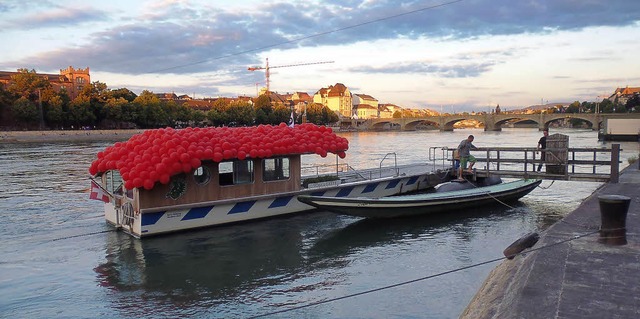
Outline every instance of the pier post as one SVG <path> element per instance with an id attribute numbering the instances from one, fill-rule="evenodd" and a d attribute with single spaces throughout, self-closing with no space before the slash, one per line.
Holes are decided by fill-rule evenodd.
<path id="1" fill-rule="evenodd" d="M 619 172 L 620 148 L 620 144 L 612 144 L 611 159 L 611 163 L 610 182 L 613 183 L 618 183 L 619 181 Z"/>
<path id="2" fill-rule="evenodd" d="M 630 197 L 619 195 L 602 195 L 598 196 L 601 216 L 601 220 L 600 237 L 598 241 L 606 245 L 627 245 L 626 234 L 626 219 L 627 213 L 630 203 Z"/>

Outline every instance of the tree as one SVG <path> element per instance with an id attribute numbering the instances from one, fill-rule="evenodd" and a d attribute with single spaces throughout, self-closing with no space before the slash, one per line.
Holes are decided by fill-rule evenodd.
<path id="1" fill-rule="evenodd" d="M 595 103 L 591 102 L 582 101 L 581 106 L 584 112 L 591 113 L 595 113 Z"/>
<path id="2" fill-rule="evenodd" d="M 114 99 L 122 98 L 128 101 L 129 102 L 133 102 L 137 96 L 137 95 L 128 89 L 124 88 L 119 88 L 121 89 L 110 90 L 104 93 L 105 99 L 107 100 L 111 98 L 116 98 Z"/>
<path id="3" fill-rule="evenodd" d="M 613 113 L 615 104 L 609 100 L 607 99 L 603 99 L 602 102 L 600 102 L 599 108 L 601 113 Z"/>
<path id="4" fill-rule="evenodd" d="M 256 97 L 254 106 L 255 110 L 255 124 L 273 124 L 276 120 L 273 114 L 273 108 L 271 102 L 269 98 L 265 93 L 257 98 Z"/>
<path id="5" fill-rule="evenodd" d="M 206 114 L 204 112 L 196 110 L 191 110 L 191 118 L 194 123 L 199 124 L 203 122 L 206 118 Z"/>
<path id="6" fill-rule="evenodd" d="M 63 126 L 65 120 L 67 115 L 64 109 L 64 103 L 62 97 L 57 95 L 49 99 L 45 114 L 45 120 L 49 123 L 50 127 L 59 127 Z"/>
<path id="7" fill-rule="evenodd" d="M 640 112 L 640 95 L 638 94 L 634 94 L 634 96 L 628 99 L 626 103 L 625 104 L 626 109 L 635 113 Z"/>
<path id="8" fill-rule="evenodd" d="M 307 122 L 313 123 L 319 125 L 325 125 L 334 123 L 338 122 L 339 118 L 337 114 L 329 109 L 329 108 L 321 104 L 315 103 L 311 103 L 313 104 L 308 105 L 306 110 L 307 112 L 306 119 L 307 117 Z"/>
<path id="9" fill-rule="evenodd" d="M 270 119 L 269 124 L 276 125 L 280 124 L 281 123 L 287 123 L 290 121 L 291 115 L 291 109 L 282 105 L 277 105 L 274 109 L 270 117 L 268 118 Z"/>
<path id="10" fill-rule="evenodd" d="M 253 125 L 255 118 L 255 110 L 251 104 L 243 102 L 236 102 L 230 104 L 227 110 L 228 118 L 230 126 L 240 126 Z"/>
<path id="11" fill-rule="evenodd" d="M 566 109 L 565 112 L 568 113 L 578 113 L 580 112 L 580 108 L 581 106 L 579 101 L 575 101 L 569 105 Z"/>
<path id="12" fill-rule="evenodd" d="M 38 76 L 35 70 L 28 71 L 27 69 L 17 69 L 19 73 L 11 76 L 11 80 L 8 87 L 9 92 L 18 96 L 25 97 L 32 101 L 37 101 L 38 97 L 38 91 L 51 87 L 51 83 L 46 79 L 40 76 Z"/>
<path id="13" fill-rule="evenodd" d="M 89 97 L 83 95 L 79 95 L 79 96 L 72 100 L 70 104 L 70 116 L 71 120 L 75 125 L 77 129 L 85 125 L 89 125 L 93 123 L 96 119 L 95 115 L 91 112 L 90 108 L 91 106 Z"/>
<path id="14" fill-rule="evenodd" d="M 38 122 L 39 117 L 39 113 L 37 107 L 34 102 L 30 101 L 27 97 L 22 96 L 13 103 L 11 110 L 16 119 L 26 124 L 30 124 Z"/>
<path id="15" fill-rule="evenodd" d="M 213 108 L 206 113 L 206 118 L 210 121 L 213 126 L 222 126 L 227 123 L 229 122 L 228 119 L 226 112 L 217 110 L 218 109 Z"/>
<path id="16" fill-rule="evenodd" d="M 157 96 L 150 91 L 144 90 L 139 96 L 134 99 L 133 104 L 139 109 L 138 120 L 137 118 L 139 124 L 144 127 L 147 128 L 157 127 L 159 125 L 166 125 L 167 120 L 166 115 L 164 111 L 160 106 L 161 102 Z"/>
<path id="17" fill-rule="evenodd" d="M 131 103 L 123 97 L 110 97 L 106 102 L 104 106 L 104 110 L 106 114 L 106 119 L 115 122 L 118 127 L 120 126 L 122 122 L 126 122 L 130 120 L 125 113 L 126 104 L 127 105 Z"/>

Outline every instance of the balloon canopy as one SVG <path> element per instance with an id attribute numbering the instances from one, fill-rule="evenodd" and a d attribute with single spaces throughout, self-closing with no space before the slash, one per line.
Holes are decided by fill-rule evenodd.
<path id="1" fill-rule="evenodd" d="M 289 155 L 316 153 L 324 158 L 329 151 L 344 159 L 348 144 L 348 140 L 335 134 L 331 128 L 307 123 L 290 128 L 282 122 L 279 126 L 264 125 L 232 128 L 226 127 L 174 129 L 168 128 L 149 130 L 133 136 L 127 142 L 118 142 L 97 154 L 97 159 L 92 162 L 89 171 L 93 176 L 111 170 L 119 170 L 127 189 L 142 187 L 152 189 L 157 181 L 167 185 L 172 175 L 189 172 L 201 166 L 203 161 L 243 160 L 249 158 L 265 158 Z"/>

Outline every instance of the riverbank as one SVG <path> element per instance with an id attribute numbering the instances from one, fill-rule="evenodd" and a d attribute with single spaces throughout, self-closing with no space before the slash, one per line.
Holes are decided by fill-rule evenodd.
<path id="1" fill-rule="evenodd" d="M 143 132 L 144 130 L 137 129 L 133 130 L 58 130 L 36 131 L 4 131 L 0 132 L 0 143 L 42 142 L 62 142 L 85 141 L 113 141 L 126 140 L 136 134 Z"/>
<path id="2" fill-rule="evenodd" d="M 640 296 L 638 292 L 640 285 L 640 239 L 638 230 L 640 226 L 640 171 L 637 163 L 624 169 L 617 184 L 605 184 L 597 190 L 574 211 L 545 231 L 532 249 L 547 247 L 517 256 L 512 260 L 505 260 L 492 271 L 480 289 L 459 318 L 640 318 Z M 612 194 L 630 197 L 631 201 L 626 220 L 627 245 L 618 246 L 606 245 L 598 241 L 601 221 L 598 196 Z"/>

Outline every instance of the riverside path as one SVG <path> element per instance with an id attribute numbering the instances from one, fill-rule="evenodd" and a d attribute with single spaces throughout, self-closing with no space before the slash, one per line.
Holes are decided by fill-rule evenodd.
<path id="1" fill-rule="evenodd" d="M 533 247 L 511 260 L 505 260 L 492 271 L 460 318 L 634 318 L 640 318 L 640 166 L 636 163 L 622 170 L 618 183 L 605 183 L 574 211 L 545 231 Z M 611 245 L 603 243 L 599 233 L 601 218 L 598 197 L 604 195 L 622 195 L 631 199 L 626 219 L 626 244 Z"/>

